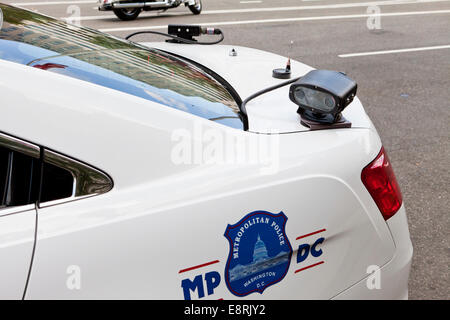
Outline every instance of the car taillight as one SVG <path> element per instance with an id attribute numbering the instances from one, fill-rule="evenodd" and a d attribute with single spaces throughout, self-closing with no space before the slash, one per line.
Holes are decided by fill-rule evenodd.
<path id="1" fill-rule="evenodd" d="M 375 159 L 362 170 L 361 177 L 362 181 L 374 200 L 382 214 L 385 220 L 387 220 L 395 214 L 400 208 L 402 204 L 402 195 L 390 162 L 388 157 L 383 147 Z"/>

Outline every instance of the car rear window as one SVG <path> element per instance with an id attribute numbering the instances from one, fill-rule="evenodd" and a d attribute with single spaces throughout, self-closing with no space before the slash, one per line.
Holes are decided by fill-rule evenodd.
<path id="1" fill-rule="evenodd" d="M 70 25 L 52 18 L 14 7 L 0 4 L 4 19 L 0 34 L 0 58 L 76 78 L 136 96 L 235 128 L 244 129 L 238 104 L 235 98 L 220 80 L 212 75 L 201 67 L 183 59 L 155 49 L 151 49 L 87 28 Z"/>

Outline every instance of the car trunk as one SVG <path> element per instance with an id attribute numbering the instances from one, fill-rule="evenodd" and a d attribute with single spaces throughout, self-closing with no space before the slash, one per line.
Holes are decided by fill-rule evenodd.
<path id="1" fill-rule="evenodd" d="M 271 53 L 255 49 L 243 47 L 222 45 L 209 46 L 162 43 L 157 43 L 140 43 L 145 46 L 162 50 L 196 62 L 219 75 L 235 90 L 242 100 L 259 91 L 287 80 L 276 79 L 272 77 L 272 69 L 283 67 L 287 64 L 287 58 Z M 246 106 L 248 117 L 248 130 L 252 132 L 265 133 L 285 133 L 306 131 L 310 129 L 301 124 L 297 110 L 298 106 L 291 102 L 289 98 L 289 85 L 260 96 L 249 102 Z M 343 112 L 344 117 L 349 120 L 354 128 L 371 128 L 372 125 L 357 97 L 354 100 Z M 291 61 L 292 78 L 303 76 L 313 68 L 297 61 Z M 232 49 L 236 52 L 236 56 L 229 55 Z"/>

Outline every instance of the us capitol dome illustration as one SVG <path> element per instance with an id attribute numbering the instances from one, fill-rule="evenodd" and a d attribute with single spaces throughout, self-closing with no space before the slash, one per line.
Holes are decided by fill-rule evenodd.
<path id="1" fill-rule="evenodd" d="M 229 276 L 230 282 L 236 281 L 251 275 L 255 274 L 284 263 L 288 262 L 289 256 L 289 252 L 282 251 L 273 257 L 269 257 L 266 245 L 258 233 L 257 241 L 254 246 L 253 255 L 253 259 L 251 263 L 244 265 L 238 264 L 233 268 L 229 270 Z"/>
<path id="2" fill-rule="evenodd" d="M 266 260 L 269 258 L 268 254 L 267 249 L 264 242 L 263 242 L 258 233 L 258 238 L 255 244 L 254 250 L 253 259 L 254 262 L 258 262 Z"/>

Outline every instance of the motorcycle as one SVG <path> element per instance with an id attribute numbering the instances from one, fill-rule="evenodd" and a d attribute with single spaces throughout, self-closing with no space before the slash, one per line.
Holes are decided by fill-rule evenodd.
<path id="1" fill-rule="evenodd" d="M 99 11 L 108 11 L 112 10 L 119 19 L 126 21 L 135 20 L 142 11 L 161 10 L 165 11 L 169 9 L 175 8 L 183 4 L 188 7 L 193 14 L 197 15 L 201 13 L 202 8 L 202 4 L 201 0 L 150 0 L 146 1 L 120 0 L 99 0 Z"/>

